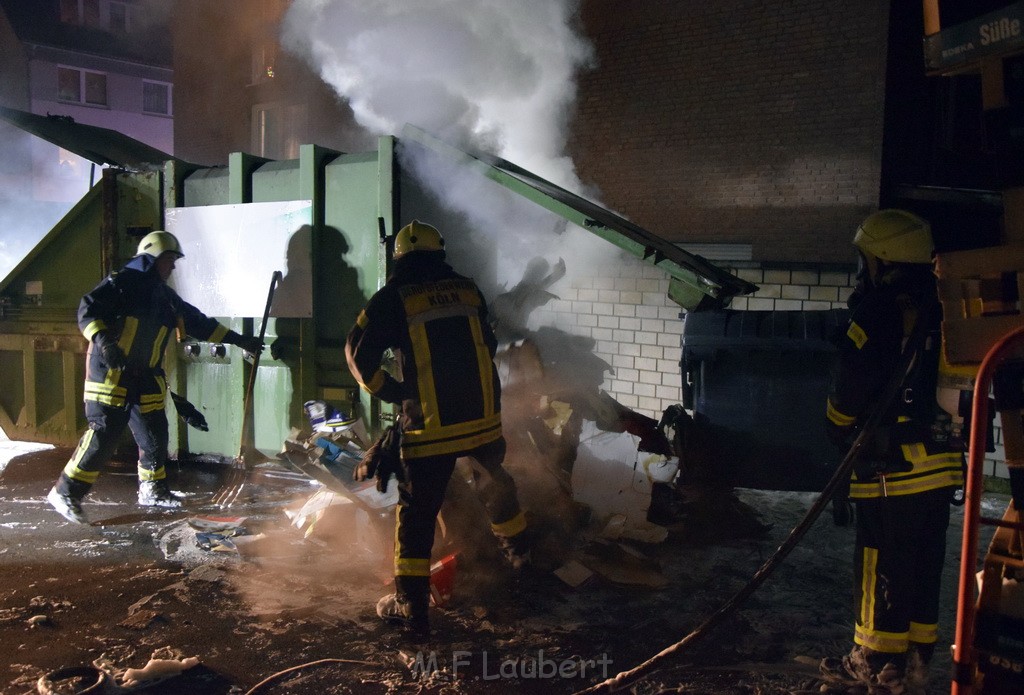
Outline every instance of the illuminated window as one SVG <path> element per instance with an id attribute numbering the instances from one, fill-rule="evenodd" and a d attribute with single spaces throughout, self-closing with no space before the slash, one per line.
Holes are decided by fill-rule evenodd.
<path id="1" fill-rule="evenodd" d="M 272 42 L 265 42 L 253 47 L 252 60 L 251 84 L 258 84 L 273 79 L 276 73 L 276 60 L 277 50 L 276 43 Z"/>
<path id="2" fill-rule="evenodd" d="M 103 106 L 107 105 L 107 83 L 106 74 L 74 68 L 59 66 L 57 74 L 58 98 L 61 101 Z"/>
<path id="3" fill-rule="evenodd" d="M 167 83 L 148 81 L 143 80 L 143 112 L 164 115 L 171 115 L 171 85 Z"/>

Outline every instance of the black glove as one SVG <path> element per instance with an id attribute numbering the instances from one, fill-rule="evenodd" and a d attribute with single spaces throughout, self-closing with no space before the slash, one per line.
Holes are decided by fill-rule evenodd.
<path id="1" fill-rule="evenodd" d="M 406 479 L 401 459 L 401 431 L 398 426 L 392 425 L 381 436 L 365 453 L 360 463 L 353 472 L 354 481 L 362 481 L 373 477 L 377 480 L 376 489 L 382 494 L 386 493 L 389 481 L 393 474 L 400 483 L 404 483 Z"/>
<path id="2" fill-rule="evenodd" d="M 177 413 L 186 424 L 204 432 L 209 431 L 208 424 L 202 413 L 192 404 L 183 397 L 171 391 L 170 394 Z"/>
<path id="3" fill-rule="evenodd" d="M 118 344 L 116 339 L 112 334 L 107 331 L 100 331 L 95 334 L 93 340 L 97 345 L 104 361 L 110 369 L 121 370 L 125 369 L 128 365 L 128 361 L 127 356 L 123 350 Z"/>
<path id="4" fill-rule="evenodd" d="M 253 355 L 259 355 L 264 348 L 264 342 L 257 336 L 245 336 L 229 330 L 223 341 L 225 342 L 236 345 L 245 351 Z"/>
<path id="5" fill-rule="evenodd" d="M 831 443 L 843 452 L 848 450 L 860 432 L 855 425 L 845 426 L 845 427 L 837 425 L 830 420 L 826 420 L 825 425 L 826 430 L 826 435 Z"/>

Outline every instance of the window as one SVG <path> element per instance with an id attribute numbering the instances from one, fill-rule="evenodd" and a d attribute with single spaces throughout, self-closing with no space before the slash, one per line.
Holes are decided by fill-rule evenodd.
<path id="1" fill-rule="evenodd" d="M 59 16 L 62 23 L 89 27 L 104 28 L 117 33 L 127 33 L 130 27 L 131 8 L 129 3 L 112 0 L 105 2 L 98 0 L 59 0 Z"/>
<path id="2" fill-rule="evenodd" d="M 276 65 L 276 54 L 277 52 L 276 43 L 268 41 L 260 44 L 253 47 L 252 56 L 251 84 L 259 84 L 273 79 L 275 75 Z"/>
<path id="3" fill-rule="evenodd" d="M 109 18 L 108 26 L 111 32 L 125 34 L 129 32 L 129 8 L 125 3 L 119 2 L 110 2 L 108 6 Z"/>
<path id="4" fill-rule="evenodd" d="M 57 75 L 58 89 L 58 99 L 62 101 L 104 106 L 107 105 L 107 83 L 106 74 L 67 67 L 59 66 Z"/>
<path id="5" fill-rule="evenodd" d="M 100 26 L 100 0 L 60 0 L 59 9 L 61 22 L 71 24 L 90 26 L 95 27 Z"/>
<path id="6" fill-rule="evenodd" d="M 60 0 L 59 8 L 60 14 L 60 22 L 70 24 L 81 24 L 81 18 L 79 0 Z"/>
<path id="7" fill-rule="evenodd" d="M 171 85 L 167 83 L 147 81 L 143 80 L 143 112 L 164 115 L 171 115 Z"/>
<path id="8" fill-rule="evenodd" d="M 253 110 L 253 143 L 256 153 L 261 156 L 274 159 L 293 159 L 298 158 L 301 133 L 305 131 L 307 114 L 305 105 L 284 103 L 256 105 Z"/>

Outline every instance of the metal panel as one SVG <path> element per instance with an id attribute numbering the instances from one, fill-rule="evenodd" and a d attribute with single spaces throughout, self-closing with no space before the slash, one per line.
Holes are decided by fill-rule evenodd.
<path id="1" fill-rule="evenodd" d="M 115 185 L 111 177 L 104 177 L 30 252 L 0 284 L 0 426 L 10 438 L 69 446 L 74 445 L 85 425 L 82 398 L 86 341 L 77 328 L 77 309 L 81 296 L 97 284 L 104 274 L 99 231 L 103 223 L 105 202 L 117 196 L 104 195 L 104 189 Z"/>
<path id="2" fill-rule="evenodd" d="M 340 406 L 358 410 L 372 428 L 379 415 L 380 403 L 359 390 L 348 369 L 344 357 L 344 340 L 362 307 L 385 280 L 385 248 L 380 242 L 379 218 L 383 218 L 385 230 L 393 231 L 393 138 L 382 138 L 378 152 L 340 155 L 327 167 L 325 181 L 325 220 L 318 263 L 316 328 L 318 344 L 316 362 L 318 383 L 322 397 Z"/>
<path id="3" fill-rule="evenodd" d="M 242 317 L 260 317 L 264 311 L 266 294 L 255 291 L 253 284 L 264 278 L 269 279 L 275 271 L 288 272 L 275 295 L 272 313 L 275 317 L 307 318 L 312 316 L 312 271 L 311 244 L 312 202 L 307 200 L 172 208 L 166 211 L 165 228 L 177 236 L 186 255 L 169 282 L 184 299 L 212 315 Z"/>
<path id="4" fill-rule="evenodd" d="M 452 146 L 411 125 L 405 125 L 402 137 L 464 164 L 527 199 L 559 215 L 569 221 L 665 271 L 672 280 L 671 298 L 687 310 L 701 310 L 725 307 L 733 296 L 755 292 L 757 287 L 670 243 L 590 201 L 557 186 L 503 159 L 482 153 L 468 153 Z"/>

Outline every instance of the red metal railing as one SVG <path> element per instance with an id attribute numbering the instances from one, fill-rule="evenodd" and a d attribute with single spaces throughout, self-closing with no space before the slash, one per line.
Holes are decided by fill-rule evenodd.
<path id="1" fill-rule="evenodd" d="M 965 498 L 957 619 L 953 657 L 952 695 L 973 695 L 975 691 L 976 655 L 973 642 L 976 610 L 975 601 L 975 588 L 977 565 L 978 529 L 982 521 L 994 524 L 994 520 L 980 518 L 980 505 L 983 492 L 983 466 L 986 442 L 990 390 L 995 371 L 1024 344 L 1024 325 L 1010 332 L 994 344 L 981 362 L 974 387 L 965 491 Z"/>

